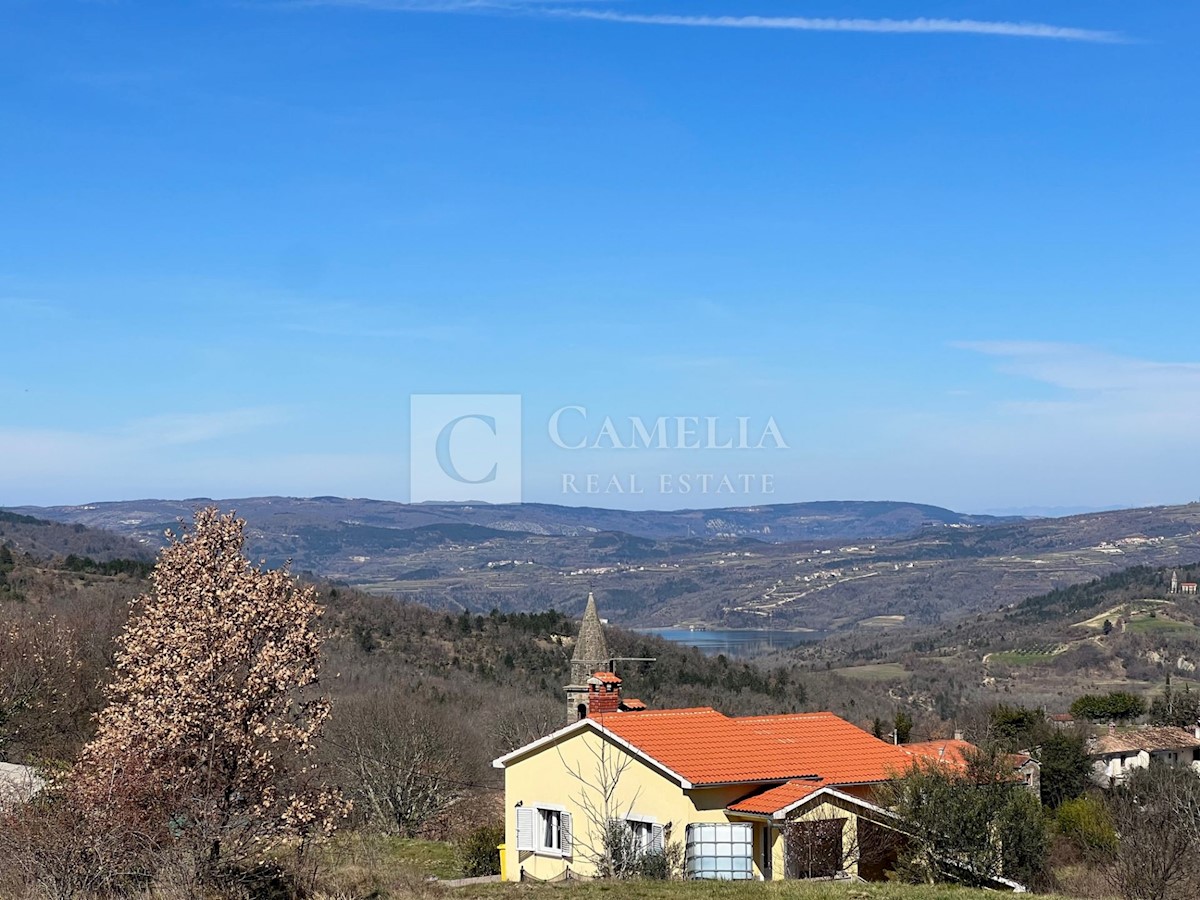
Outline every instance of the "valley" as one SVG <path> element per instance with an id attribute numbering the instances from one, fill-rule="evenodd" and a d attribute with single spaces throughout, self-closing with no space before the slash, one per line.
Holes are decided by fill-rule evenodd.
<path id="1" fill-rule="evenodd" d="M 251 553 L 274 566 L 291 559 L 296 572 L 454 612 L 527 612 L 555 608 L 575 615 L 588 591 L 594 591 L 612 622 L 631 627 L 699 626 L 877 632 L 935 626 L 979 613 L 991 613 L 1048 590 L 1084 582 L 1135 565 L 1183 565 L 1200 559 L 1200 504 L 1113 511 L 1050 519 L 998 519 L 968 516 L 921 504 L 834 502 L 712 510 L 630 512 L 532 504 L 517 506 L 406 504 L 333 498 L 261 498 L 217 501 L 247 517 Z M 74 507 L 24 508 L 15 512 L 114 531 L 150 552 L 161 544 L 163 532 L 206 500 L 100 503 Z"/>

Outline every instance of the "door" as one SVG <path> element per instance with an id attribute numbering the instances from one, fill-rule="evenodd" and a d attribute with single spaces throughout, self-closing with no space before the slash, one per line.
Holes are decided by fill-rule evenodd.
<path id="1" fill-rule="evenodd" d="M 785 846 L 787 865 L 786 874 L 788 878 L 832 878 L 843 869 L 843 832 L 846 818 L 836 818 L 816 821 L 798 821 L 789 823 L 785 835 Z"/>

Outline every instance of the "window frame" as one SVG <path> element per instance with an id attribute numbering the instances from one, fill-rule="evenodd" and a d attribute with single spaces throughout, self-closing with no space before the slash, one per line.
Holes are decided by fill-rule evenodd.
<path id="1" fill-rule="evenodd" d="M 636 850 L 639 857 L 655 850 L 655 829 L 661 827 L 657 818 L 635 812 L 629 812 L 621 820 L 637 840 Z M 665 834 L 663 834 L 662 840 L 665 847 Z"/>
<path id="2" fill-rule="evenodd" d="M 560 858 L 569 858 L 568 854 L 563 851 L 563 817 L 570 814 L 562 805 L 538 803 L 532 805 L 535 812 L 535 828 L 534 853 L 539 855 Z M 552 814 L 557 820 L 555 835 L 558 843 L 557 847 L 547 846 L 544 841 L 547 827 L 546 818 Z"/>

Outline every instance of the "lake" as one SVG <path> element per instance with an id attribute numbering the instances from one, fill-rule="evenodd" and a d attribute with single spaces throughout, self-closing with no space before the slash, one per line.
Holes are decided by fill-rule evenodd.
<path id="1" fill-rule="evenodd" d="M 707 655 L 723 654 L 728 657 L 743 659 L 793 647 L 822 639 L 828 632 L 818 631 L 728 629 L 691 629 L 678 627 L 660 628 L 635 628 L 640 633 L 655 635 L 671 641 L 698 648 Z"/>

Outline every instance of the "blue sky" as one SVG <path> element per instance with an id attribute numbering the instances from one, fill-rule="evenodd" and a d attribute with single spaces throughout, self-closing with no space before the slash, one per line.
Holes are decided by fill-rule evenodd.
<path id="1" fill-rule="evenodd" d="M 968 510 L 1182 502 L 1200 497 L 1194 460 L 1200 435 L 1200 186 L 1200 86 L 1195 63 L 1200 11 L 1189 4 L 937 0 L 877 2 L 570 0 L 551 2 L 11 2 L 0 7 L 0 506 L 156 496 L 341 495 L 407 499 L 410 393 L 518 393 L 523 397 L 526 499 L 614 506 L 700 506 L 831 498 L 908 498 Z M 587 407 L 590 419 L 672 416 L 775 418 L 789 446 L 768 451 L 558 451 L 546 437 L 549 414 L 567 404 Z M 757 496 L 563 495 L 565 471 L 603 475 L 769 472 L 774 492 Z"/>

